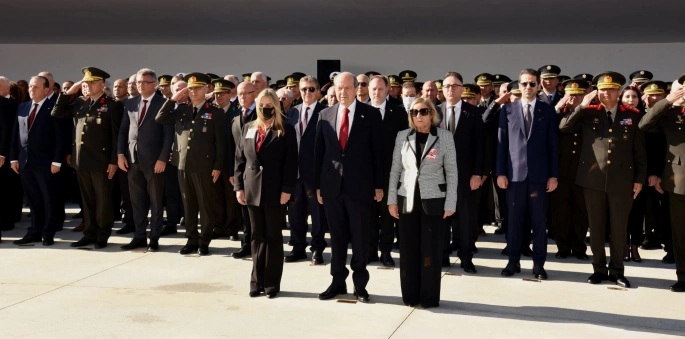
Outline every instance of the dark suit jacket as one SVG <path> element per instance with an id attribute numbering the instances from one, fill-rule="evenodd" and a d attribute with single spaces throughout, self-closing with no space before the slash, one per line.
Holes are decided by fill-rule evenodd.
<path id="1" fill-rule="evenodd" d="M 130 163 L 136 162 L 145 167 L 154 167 L 157 160 L 158 161 L 168 162 L 174 140 L 174 126 L 169 124 L 159 124 L 155 122 L 155 117 L 166 100 L 160 95 L 155 94 L 152 99 L 148 104 L 146 114 L 141 124 L 138 124 L 138 111 L 142 100 L 141 96 L 136 97 L 125 100 L 123 117 L 121 121 L 121 126 L 118 137 L 118 147 L 117 154 L 124 154 Z M 134 161 L 133 154 L 137 149 L 137 154 L 136 161 Z"/>
<path id="2" fill-rule="evenodd" d="M 209 174 L 214 170 L 222 171 L 224 167 L 225 149 L 226 145 L 225 134 L 225 111 L 210 105 L 206 100 L 198 112 L 197 117 L 193 120 L 193 106 L 183 104 L 174 109 L 176 103 L 168 99 L 163 105 L 154 120 L 161 124 L 173 124 L 175 128 L 175 135 L 172 164 L 180 170 L 191 173 L 205 173 Z"/>
<path id="3" fill-rule="evenodd" d="M 375 195 L 375 189 L 382 189 L 388 184 L 383 182 L 384 173 L 383 166 L 383 131 L 380 113 L 377 109 L 362 103 L 357 100 L 354 114 L 354 118 L 345 150 L 341 149 L 336 129 L 339 104 L 332 106 L 321 111 L 317 125 L 315 145 L 314 176 L 315 189 L 320 189 L 322 198 L 327 199 L 335 199 L 343 189 L 351 199 L 362 201 L 370 201 Z"/>
<path id="4" fill-rule="evenodd" d="M 546 183 L 549 178 L 559 178 L 559 170 L 558 134 L 556 113 L 553 107 L 538 100 L 535 104 L 530 135 L 526 137 L 521 100 L 502 106 L 499 119 L 498 140 L 496 171 L 496 176 L 505 175 L 509 181 L 518 182 L 526 180 L 533 183 Z"/>
<path id="5" fill-rule="evenodd" d="M 233 126 L 233 118 L 240 115 L 240 110 L 238 107 L 237 99 L 235 102 L 230 102 L 227 110 L 225 113 L 225 121 L 226 125 L 225 129 L 226 131 L 225 136 L 226 144 L 225 151 L 226 153 L 224 163 L 224 168 L 222 171 L 222 175 L 226 175 L 230 177 L 234 175 L 236 143 L 234 138 L 232 124 Z M 223 110 L 223 109 L 217 106 L 217 108 Z M 238 138 L 240 138 L 240 134 L 238 134 Z"/>
<path id="6" fill-rule="evenodd" d="M 309 122 L 300 138 L 298 153 L 298 161 L 299 175 L 309 189 L 315 188 L 313 170 L 315 145 L 316 128 L 320 112 L 328 106 L 321 103 L 317 102 L 313 110 L 310 114 Z M 290 109 L 287 113 L 287 117 L 288 123 L 294 127 L 296 133 L 300 133 L 300 122 L 304 113 L 302 111 L 303 103 Z"/>
<path id="7" fill-rule="evenodd" d="M 538 100 L 546 103 L 552 106 L 554 108 L 564 95 L 558 91 L 555 91 L 554 97 L 552 101 L 550 101 L 548 97 L 542 89 L 538 94 L 537 96 Z"/>
<path id="8" fill-rule="evenodd" d="M 290 194 L 294 191 L 298 167 L 297 160 L 298 156 L 297 141 L 294 127 L 284 122 L 285 133 L 280 136 L 272 130 L 268 131 L 258 153 L 256 150 L 256 143 L 258 136 L 256 129 L 256 121 L 245 126 L 241 139 L 236 149 L 235 185 L 234 191 L 245 190 L 245 204 L 255 206 L 280 206 L 280 196 L 282 192 Z M 254 127 L 255 132 L 254 138 L 246 138 L 248 131 Z"/>
<path id="9" fill-rule="evenodd" d="M 7 162 L 9 161 L 12 131 L 17 115 L 17 110 L 19 103 L 10 98 L 0 97 L 0 156 L 5 157 Z"/>
<path id="10" fill-rule="evenodd" d="M 50 114 L 55 103 L 46 99 L 35 117 L 32 128 L 29 131 L 28 124 L 28 118 L 34 101 L 30 100 L 19 105 L 17 113 L 17 119 L 13 128 L 12 140 L 10 152 L 10 161 L 18 161 L 21 169 L 49 169 L 51 164 L 54 162 L 64 165 L 65 159 L 67 152 L 66 140 L 68 140 L 65 135 L 69 129 L 69 125 L 73 122 L 69 120 L 52 118 Z"/>
<path id="11" fill-rule="evenodd" d="M 396 138 L 398 133 L 409 128 L 408 115 L 403 106 L 393 105 L 388 99 L 386 101 L 385 113 L 382 120 L 383 126 L 383 137 L 384 141 L 383 146 L 383 173 L 384 171 L 383 181 L 384 189 L 386 189 L 390 178 L 390 173 L 391 169 Z"/>
<path id="12" fill-rule="evenodd" d="M 492 176 L 495 171 L 496 156 L 497 152 L 499 118 L 501 109 L 501 105 L 494 101 L 484 110 L 482 117 L 484 125 L 485 143 L 485 160 L 484 171 L 485 175 Z M 479 106 L 478 108 L 483 108 Z"/>
<path id="13" fill-rule="evenodd" d="M 232 174 L 235 168 L 235 157 L 237 145 L 241 143 L 243 128 L 244 124 L 242 118 L 242 109 L 237 103 L 236 108 L 236 112 L 231 121 L 230 134 L 233 140 L 232 144 L 233 150 L 233 154 L 226 154 L 230 156 L 230 163 L 233 167 L 230 168 Z M 246 123 L 248 123 L 257 119 L 257 114 L 253 109 L 248 116 Z M 236 99 L 236 103 L 238 102 Z M 233 174 L 230 175 L 233 176 Z"/>
<path id="14" fill-rule="evenodd" d="M 559 162 L 559 169 L 560 173 L 559 182 L 575 183 L 578 167 L 580 163 L 580 157 L 582 150 L 583 139 L 582 134 L 582 128 L 578 126 L 571 132 L 559 132 L 559 151 L 560 155 Z M 559 122 L 573 111 L 568 108 L 563 108 L 557 116 Z"/>
<path id="15" fill-rule="evenodd" d="M 483 119 L 480 108 L 462 101 L 461 106 L 461 110 L 455 133 L 453 134 L 456 150 L 457 166 L 460 182 L 468 182 L 473 175 L 484 176 L 485 152 L 485 136 Z M 449 131 L 446 117 L 449 112 L 447 112 L 448 103 L 444 103 L 438 106 L 438 112 L 440 120 L 439 127 Z"/>

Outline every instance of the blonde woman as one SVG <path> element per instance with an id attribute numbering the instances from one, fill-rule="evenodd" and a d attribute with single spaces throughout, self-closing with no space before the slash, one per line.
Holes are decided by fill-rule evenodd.
<path id="1" fill-rule="evenodd" d="M 265 89 L 256 98 L 256 109 L 257 119 L 245 125 L 243 129 L 241 141 L 237 146 L 235 157 L 234 189 L 239 203 L 247 206 L 252 227 L 251 243 L 253 267 L 249 295 L 256 298 L 264 291 L 269 298 L 275 298 L 280 290 L 280 284 L 283 268 L 283 250 L 282 223 L 285 204 L 289 201 L 296 182 L 298 166 L 297 142 L 294 127 L 284 122 L 277 94 L 271 89 Z"/>

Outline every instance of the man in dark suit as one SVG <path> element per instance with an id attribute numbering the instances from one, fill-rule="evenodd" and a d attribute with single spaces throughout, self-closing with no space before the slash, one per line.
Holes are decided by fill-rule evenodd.
<path id="1" fill-rule="evenodd" d="M 66 159 L 67 139 L 66 132 L 72 123 L 66 120 L 51 118 L 50 113 L 55 103 L 46 98 L 46 91 L 50 88 L 48 80 L 41 76 L 33 76 L 29 83 L 29 95 L 31 99 L 19 106 L 16 121 L 13 128 L 10 156 L 11 168 L 20 176 L 25 193 L 31 206 L 31 224 L 26 234 L 22 239 L 14 241 L 14 244 L 21 245 L 43 240 L 43 246 L 52 246 L 54 242 L 54 234 L 58 228 L 56 197 L 58 187 L 56 174 Z"/>
<path id="2" fill-rule="evenodd" d="M 238 145 L 241 141 L 243 126 L 247 123 L 257 119 L 255 111 L 255 99 L 257 95 L 255 86 L 248 81 L 238 84 L 238 98 L 241 108 L 238 115 L 233 117 L 231 125 L 231 133 L 234 140 L 234 145 Z M 249 214 L 247 206 L 241 204 L 240 211 L 244 233 L 244 237 L 242 245 L 240 249 L 232 254 L 232 257 L 238 259 L 251 256 L 251 226 Z"/>
<path id="3" fill-rule="evenodd" d="M 619 89 L 625 82 L 625 77 L 615 72 L 604 72 L 594 77 L 593 82 L 597 84 L 598 90 L 586 95 L 581 104 L 561 121 L 559 128 L 562 132 L 573 132 L 577 126 L 582 126 L 583 142 L 576 182 L 582 187 L 587 209 L 590 229 L 594 273 L 588 278 L 588 283 L 598 284 L 605 280 L 609 280 L 622 287 L 631 287 L 624 274 L 623 251 L 626 243 L 629 214 L 634 200 L 642 189 L 642 183 L 646 182 L 647 168 L 644 134 L 637 126 L 640 118 L 639 112 L 635 109 L 619 104 Z M 610 249 L 611 259 L 607 268 L 605 248 L 605 234 L 608 216 L 610 224 Z M 599 97 L 601 105 L 590 105 L 594 97 Z"/>
<path id="4" fill-rule="evenodd" d="M 540 74 L 541 82 L 541 89 L 538 93 L 537 98 L 538 100 L 546 103 L 552 106 L 556 106 L 563 96 L 557 89 L 559 82 L 558 77 L 561 71 L 559 67 L 555 65 L 546 65 L 538 69 L 538 73 Z"/>
<path id="5" fill-rule="evenodd" d="M 22 202 L 22 193 L 20 180 L 16 173 L 12 171 L 9 161 L 12 131 L 16 120 L 18 103 L 10 97 L 10 82 L 7 78 L 0 76 L 0 180 L 3 186 L 3 193 L 0 198 L 0 231 L 13 230 L 15 223 L 15 216 L 21 213 Z"/>
<path id="6" fill-rule="evenodd" d="M 147 247 L 148 251 L 157 251 L 159 246 L 158 242 L 163 226 L 163 218 L 164 174 L 171 151 L 173 140 L 173 125 L 163 125 L 155 123 L 155 115 L 161 108 L 165 100 L 162 96 L 155 93 L 158 79 L 154 71 L 145 67 L 136 74 L 136 85 L 140 96 L 128 99 L 125 104 L 121 127 L 118 137 L 118 165 L 121 170 L 128 173 L 128 182 L 133 210 L 133 217 L 136 227 L 134 236 L 130 243 L 121 247 L 122 250 L 131 250 L 142 247 Z M 149 247 L 147 241 L 147 228 L 150 223 Z M 148 223 L 147 215 L 151 209 L 151 219 Z"/>
<path id="7" fill-rule="evenodd" d="M 369 302 L 369 295 L 366 289 L 369 277 L 366 267 L 368 258 L 369 216 L 369 208 L 372 198 L 379 203 L 383 197 L 383 188 L 388 184 L 383 182 L 383 129 L 380 113 L 377 109 L 355 100 L 355 94 L 358 84 L 353 74 L 345 72 L 336 76 L 334 84 L 339 103 L 322 111 L 317 125 L 314 162 L 314 182 L 319 203 L 324 205 L 330 229 L 332 245 L 331 272 L 334 280 L 327 290 L 319 295 L 320 300 L 330 299 L 347 292 L 345 280 L 350 272 L 345 268 L 348 245 L 351 241 L 353 254 L 351 264 L 355 289 L 355 295 L 360 302 Z"/>
<path id="8" fill-rule="evenodd" d="M 324 264 L 322 253 L 328 244 L 324 241 L 325 231 L 322 226 L 323 208 L 317 201 L 312 165 L 314 161 L 314 149 L 316 130 L 316 123 L 319 117 L 319 112 L 327 106 L 319 103 L 318 99 L 320 91 L 318 80 L 311 76 L 305 76 L 299 80 L 300 93 L 303 103 L 291 108 L 287 113 L 287 122 L 295 127 L 298 144 L 298 178 L 288 206 L 288 216 L 290 223 L 291 240 L 293 248 L 290 254 L 285 257 L 285 262 L 293 262 L 307 258 L 306 251 L 307 242 L 306 237 L 308 228 L 307 221 L 307 215 L 311 216 L 312 223 L 311 240 L 312 264 Z"/>
<path id="9" fill-rule="evenodd" d="M 378 253 L 379 247 L 381 252 L 380 263 L 387 267 L 394 267 L 395 263 L 391 255 L 394 239 L 394 230 L 397 219 L 390 215 L 387 205 L 387 194 L 393 153 L 397 134 L 401 131 L 409 128 L 408 115 L 404 107 L 391 104 L 388 98 L 389 79 L 383 76 L 376 75 L 371 78 L 369 89 L 372 106 L 378 109 L 381 114 L 383 129 L 383 199 L 379 202 L 372 201 L 372 206 L 370 212 L 371 222 L 369 227 L 370 233 L 369 263 L 379 260 Z"/>
<path id="10" fill-rule="evenodd" d="M 216 184 L 224 167 L 226 141 L 225 136 L 225 114 L 223 110 L 212 106 L 205 100 L 210 79 L 208 75 L 196 72 L 187 74 L 184 79 L 189 85 L 163 104 L 154 120 L 159 123 L 175 126 L 175 135 L 172 162 L 178 166 L 180 183 L 185 209 L 185 223 L 187 243 L 178 253 L 185 255 L 195 252 L 203 256 L 209 254 L 208 246 L 212 239 L 216 216 L 219 208 L 216 199 Z M 176 105 L 177 100 L 188 94 L 191 102 L 187 105 Z M 201 234 L 198 234 L 198 213 L 201 213 Z"/>
<path id="11" fill-rule="evenodd" d="M 524 222 L 528 211 L 533 233 L 533 274 L 536 279 L 544 280 L 549 277 L 544 269 L 547 251 L 546 220 L 548 199 L 547 195 L 556 189 L 559 175 L 558 130 L 555 112 L 553 107 L 536 99 L 539 81 L 538 72 L 532 69 L 524 69 L 519 76 L 519 84 L 522 94 L 521 100 L 503 106 L 500 112 L 496 169 L 498 187 L 506 190 L 509 221 L 507 243 L 509 262 L 502 272 L 502 276 L 510 276 L 520 272 L 520 260 L 522 244 L 521 239 L 524 235 Z"/>
<path id="12" fill-rule="evenodd" d="M 461 267 L 468 273 L 477 273 L 476 269 L 472 262 L 472 248 L 475 244 L 477 212 L 478 190 L 480 189 L 484 173 L 485 153 L 485 137 L 482 116 L 478 107 L 466 103 L 461 98 L 464 89 L 461 74 L 454 72 L 448 72 L 443 81 L 443 86 L 446 102 L 437 107 L 440 120 L 439 127 L 450 131 L 454 138 L 459 178 L 457 190 L 457 210 L 454 216 L 449 217 L 452 230 L 459 233 L 459 247 L 458 254 L 461 261 Z M 449 255 L 450 227 L 445 228 L 443 266 L 449 266 Z"/>
<path id="13" fill-rule="evenodd" d="M 85 77 L 66 93 L 60 95 L 50 115 L 56 118 L 76 120 L 71 156 L 67 162 L 76 170 L 82 199 L 82 210 L 85 227 L 83 239 L 71 244 L 71 247 L 83 247 L 94 243 L 96 249 L 106 248 L 114 221 L 112 198 L 113 178 L 117 171 L 116 158 L 116 147 L 119 128 L 121 124 L 122 105 L 104 94 L 105 79 L 109 78 L 109 74 L 94 67 L 86 67 L 82 69 Z M 80 98 L 76 96 L 80 88 L 84 88 L 88 96 Z"/>

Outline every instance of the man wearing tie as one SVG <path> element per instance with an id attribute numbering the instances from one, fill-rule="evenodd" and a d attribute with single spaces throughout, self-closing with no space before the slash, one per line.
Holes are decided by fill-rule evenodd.
<path id="1" fill-rule="evenodd" d="M 339 294 L 347 294 L 347 289 L 345 281 L 349 273 L 346 267 L 347 247 L 351 241 L 353 254 L 351 264 L 355 288 L 354 293 L 359 302 L 369 302 L 369 295 L 365 288 L 370 277 L 366 267 L 368 258 L 369 210 L 372 198 L 379 203 L 383 197 L 383 187 L 388 184 L 383 182 L 383 131 L 381 117 L 378 110 L 354 99 L 358 83 L 354 75 L 346 71 L 335 77 L 334 84 L 339 103 L 321 111 L 316 131 L 314 165 L 314 182 L 319 203 L 324 205 L 325 210 L 330 229 L 332 245 L 331 270 L 333 281 L 326 291 L 319 295 L 319 299 L 324 300 L 333 298 Z"/>
<path id="2" fill-rule="evenodd" d="M 525 236 L 524 222 L 527 212 L 532 225 L 533 237 L 533 274 L 536 279 L 545 280 L 548 276 L 544 268 L 547 251 L 546 218 L 548 199 L 547 195 L 556 189 L 559 174 L 558 161 L 558 129 L 555 111 L 553 107 L 536 99 L 539 81 L 538 72 L 532 69 L 524 69 L 519 75 L 519 84 L 522 94 L 521 100 L 502 106 L 499 119 L 496 171 L 498 187 L 506 190 L 509 221 L 507 243 L 509 262 L 501 274 L 506 277 L 520 272 L 521 238 Z"/>
<path id="3" fill-rule="evenodd" d="M 22 191 L 19 177 L 11 169 L 9 159 L 12 131 L 17 115 L 18 102 L 14 100 L 10 97 L 10 81 L 5 77 L 0 76 L 0 180 L 3 186 L 3 193 L 0 197 L 0 231 L 14 229 L 15 221 L 15 215 L 20 214 L 22 205 Z"/>
<path id="4" fill-rule="evenodd" d="M 50 116 L 54 103 L 45 97 L 49 88 L 49 81 L 43 76 L 33 76 L 29 83 L 29 92 L 30 100 L 20 105 L 17 112 L 17 119 L 13 128 L 10 156 L 11 167 L 20 177 L 26 195 L 31 208 L 31 223 L 24 238 L 12 242 L 18 245 L 22 245 L 43 240 L 43 246 L 52 246 L 54 242 L 54 235 L 58 226 L 56 210 L 56 199 L 58 184 L 56 175 L 66 157 L 67 142 L 69 125 L 74 123 L 67 120 L 55 119 Z"/>
<path id="5" fill-rule="evenodd" d="M 538 69 L 538 73 L 540 74 L 541 82 L 541 89 L 539 92 L 537 97 L 539 101 L 541 101 L 553 106 L 556 106 L 558 102 L 562 99 L 563 95 L 557 89 L 559 82 L 558 76 L 561 72 L 560 68 L 555 65 L 547 65 Z"/>
<path id="6" fill-rule="evenodd" d="M 494 78 L 493 74 L 486 73 L 481 73 L 475 77 L 474 82 L 481 88 L 481 92 L 480 107 L 487 108 L 494 100 L 494 96 L 492 95 L 493 89 L 493 85 L 492 85 Z"/>

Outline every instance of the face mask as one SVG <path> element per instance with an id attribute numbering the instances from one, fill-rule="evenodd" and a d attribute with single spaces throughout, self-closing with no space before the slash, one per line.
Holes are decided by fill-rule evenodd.
<path id="1" fill-rule="evenodd" d="M 262 107 L 261 109 L 264 119 L 267 120 L 271 119 L 273 116 L 274 108 L 272 107 Z"/>
<path id="2" fill-rule="evenodd" d="M 411 104 L 415 101 L 416 97 L 402 97 L 403 103 L 406 109 L 409 110 L 411 106 Z"/>

